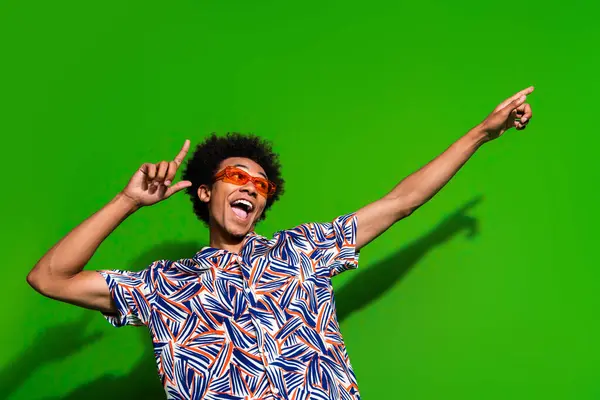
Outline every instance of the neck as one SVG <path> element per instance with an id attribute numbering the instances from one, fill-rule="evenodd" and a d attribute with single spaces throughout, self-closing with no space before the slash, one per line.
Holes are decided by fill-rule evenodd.
<path id="1" fill-rule="evenodd" d="M 246 236 L 241 237 L 237 236 L 233 236 L 228 233 L 222 228 L 216 224 L 210 224 L 210 236 L 209 245 L 210 247 L 229 251 L 236 254 L 240 254 L 243 244 L 244 240 Z"/>

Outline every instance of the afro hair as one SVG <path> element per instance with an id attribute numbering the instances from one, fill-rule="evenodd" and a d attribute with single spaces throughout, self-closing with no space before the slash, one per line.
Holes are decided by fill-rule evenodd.
<path id="1" fill-rule="evenodd" d="M 183 179 L 191 181 L 193 186 L 187 188 L 186 192 L 190 196 L 196 216 L 207 225 L 209 224 L 209 215 L 208 204 L 201 201 L 197 195 L 198 187 L 204 184 L 211 187 L 213 179 L 221 162 L 229 157 L 242 157 L 250 159 L 257 163 L 262 167 L 269 178 L 276 186 L 276 192 L 267 199 L 267 203 L 259 221 L 265 218 L 266 212 L 283 193 L 284 181 L 281 175 L 281 167 L 278 156 L 272 149 L 271 143 L 255 135 L 233 132 L 221 137 L 213 133 L 197 146 L 192 156 L 187 163 L 183 175 Z"/>

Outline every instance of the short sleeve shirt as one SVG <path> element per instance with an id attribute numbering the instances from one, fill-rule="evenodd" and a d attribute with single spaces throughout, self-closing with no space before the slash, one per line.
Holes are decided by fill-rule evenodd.
<path id="1" fill-rule="evenodd" d="M 356 379 L 348 357 L 337 319 L 331 277 L 358 265 L 359 253 L 355 251 L 357 223 L 355 213 L 336 218 L 332 223 L 311 223 L 275 233 L 271 240 L 251 232 L 246 236 L 240 254 L 206 247 L 191 258 L 175 261 L 161 260 L 138 272 L 115 270 L 100 271 L 108 285 L 118 313 L 105 316 L 113 326 L 146 325 L 151 332 L 159 375 L 168 399 L 360 399 Z"/>

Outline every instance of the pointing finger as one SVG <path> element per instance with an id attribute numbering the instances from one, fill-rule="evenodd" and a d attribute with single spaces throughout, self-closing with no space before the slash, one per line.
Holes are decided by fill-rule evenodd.
<path id="1" fill-rule="evenodd" d="M 181 165 L 181 164 L 186 156 L 190 147 L 190 141 L 186 139 L 182 148 L 178 154 L 174 159 L 174 161 L 177 165 L 177 166 Z"/>
<path id="2" fill-rule="evenodd" d="M 512 102 L 518 99 L 522 96 L 526 96 L 534 91 L 534 88 L 535 87 L 531 86 L 518 92 L 512 96 L 503 101 L 497 108 L 498 109 L 502 109 Z"/>

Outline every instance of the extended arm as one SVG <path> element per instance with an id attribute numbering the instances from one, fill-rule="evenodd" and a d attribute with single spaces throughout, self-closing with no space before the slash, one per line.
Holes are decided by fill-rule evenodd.
<path id="1" fill-rule="evenodd" d="M 517 93 L 504 101 L 482 122 L 454 143 L 444 152 L 420 169 L 402 180 L 392 191 L 382 198 L 364 207 L 357 211 L 358 228 L 356 249 L 360 249 L 385 231 L 396 222 L 408 216 L 439 192 L 457 172 L 469 159 L 481 145 L 501 135 L 513 126 L 520 130 L 525 128 L 532 115 L 530 106 L 525 103 L 526 96 L 534 90 L 530 87 Z"/>

